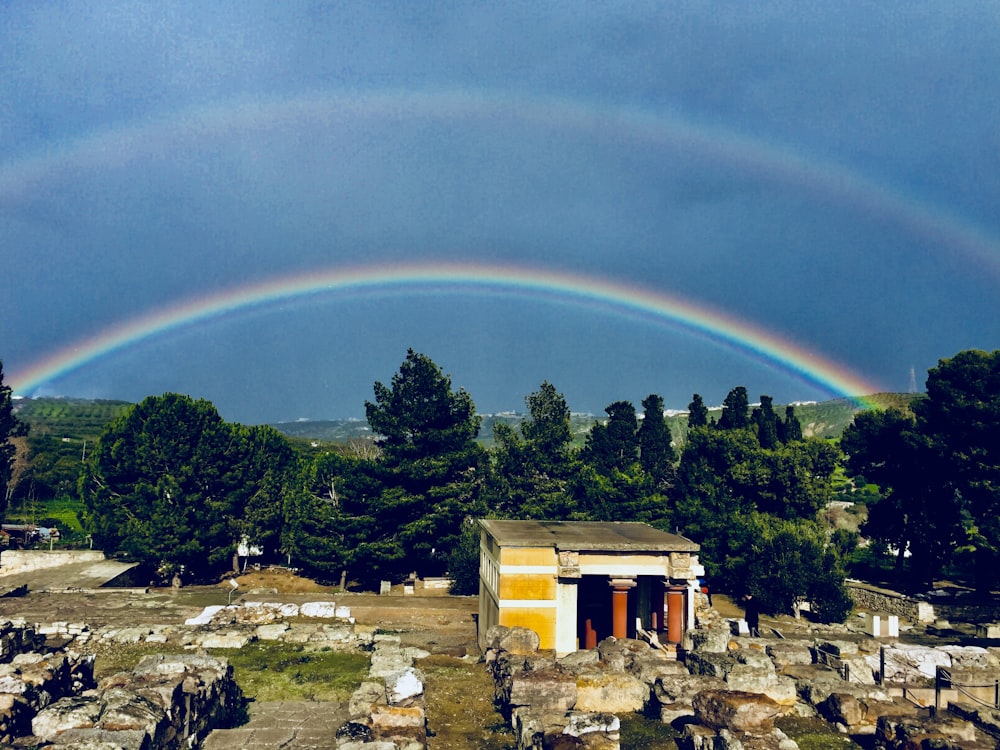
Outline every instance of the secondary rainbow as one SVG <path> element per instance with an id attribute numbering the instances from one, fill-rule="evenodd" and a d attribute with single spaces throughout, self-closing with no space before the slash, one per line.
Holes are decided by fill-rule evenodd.
<path id="1" fill-rule="evenodd" d="M 816 155 L 666 110 L 654 112 L 563 98 L 538 98 L 502 91 L 419 90 L 415 91 L 325 91 L 278 98 L 237 99 L 180 111 L 64 141 L 41 153 L 0 163 L 0 202 L 19 199 L 34 192 L 42 182 L 78 172 L 119 168 L 144 158 L 161 158 L 186 150 L 205 140 L 247 132 L 294 130 L 305 124 L 336 128 L 371 119 L 387 122 L 418 118 L 440 121 L 493 123 L 516 122 L 563 132 L 574 132 L 601 140 L 631 141 L 652 148 L 673 148 L 700 154 L 777 183 L 790 184 L 855 211 L 881 216 L 941 251 L 955 252 L 983 265 L 994 278 L 1000 278 L 1000 238 L 986 228 L 890 184 L 875 180 L 848 166 Z"/>
<path id="2" fill-rule="evenodd" d="M 709 307 L 643 287 L 599 279 L 581 274 L 521 266 L 447 263 L 416 263 L 336 268 L 279 278 L 228 290 L 153 311 L 64 348 L 23 369 L 13 371 L 8 381 L 17 394 L 29 395 L 48 382 L 71 373 L 93 361 L 169 331 L 235 312 L 308 296 L 367 291 L 398 293 L 429 288 L 475 289 L 517 293 L 581 304 L 600 304 L 618 312 L 636 314 L 682 327 L 733 347 L 748 356 L 760 358 L 827 391 L 865 403 L 863 397 L 883 389 L 845 367 L 773 333 Z"/>

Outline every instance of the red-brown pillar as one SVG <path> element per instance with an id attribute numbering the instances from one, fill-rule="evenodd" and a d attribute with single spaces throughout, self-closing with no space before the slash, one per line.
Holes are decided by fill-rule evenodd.
<path id="1" fill-rule="evenodd" d="M 637 585 L 636 580 L 625 578 L 614 578 L 610 582 L 613 591 L 612 595 L 613 637 L 620 639 L 627 638 L 628 628 L 628 591 Z"/>
<path id="2" fill-rule="evenodd" d="M 585 618 L 584 633 L 584 648 L 588 650 L 596 648 L 597 644 L 597 634 L 596 630 L 593 626 L 592 618 Z"/>
<path id="3" fill-rule="evenodd" d="M 686 588 L 679 586 L 668 586 L 666 594 L 667 604 L 667 642 L 675 644 L 681 643 L 683 637 L 685 614 L 685 600 Z"/>

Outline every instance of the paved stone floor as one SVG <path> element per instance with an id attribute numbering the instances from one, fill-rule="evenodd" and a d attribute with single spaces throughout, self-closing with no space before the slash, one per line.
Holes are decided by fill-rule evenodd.
<path id="1" fill-rule="evenodd" d="M 279 748 L 294 748 L 304 750 L 313 750 L 336 747 L 335 737 L 337 729 L 348 719 L 347 704 L 309 701 L 286 701 L 282 702 L 251 703 L 248 708 L 250 719 L 247 724 L 237 728 L 225 730 L 216 730 L 210 733 L 203 745 L 203 750 L 269 750 Z"/>

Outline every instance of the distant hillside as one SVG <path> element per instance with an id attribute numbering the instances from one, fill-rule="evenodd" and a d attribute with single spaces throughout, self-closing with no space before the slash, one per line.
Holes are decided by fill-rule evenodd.
<path id="1" fill-rule="evenodd" d="M 14 409 L 19 419 L 30 425 L 33 434 L 80 440 L 97 438 L 108 423 L 122 414 L 131 404 L 123 401 L 95 400 L 68 398 L 15 399 Z M 850 399 L 837 399 L 823 402 L 795 405 L 795 411 L 806 435 L 827 438 L 838 438 L 860 408 Z M 276 429 L 289 437 L 326 442 L 346 442 L 353 439 L 372 438 L 372 432 L 366 421 L 359 419 L 305 420 L 272 424 Z M 497 421 L 515 425 L 525 418 L 524 414 L 505 413 L 484 416 L 479 440 L 489 448 L 493 443 L 493 426 Z M 895 407 L 906 411 L 919 394 L 881 393 L 865 399 L 881 408 Z M 581 444 L 595 421 L 603 420 L 604 415 L 578 414 L 571 416 L 571 428 L 576 442 Z M 683 444 L 686 431 L 687 414 L 676 414 L 668 418 L 675 440 Z M 710 418 L 718 418 L 722 411 L 721 407 L 710 410 Z M 784 415 L 785 406 L 776 404 L 775 409 L 780 416 Z"/>
<path id="2" fill-rule="evenodd" d="M 95 439 L 100 436 L 106 425 L 125 412 L 132 404 L 122 401 L 80 399 L 74 398 L 24 398 L 13 401 L 14 412 L 19 420 L 29 425 L 32 437 L 45 435 L 76 440 Z"/>
<path id="3" fill-rule="evenodd" d="M 845 398 L 827 401 L 795 405 L 795 412 L 802 425 L 804 435 L 824 438 L 838 438 L 861 408 L 853 401 Z M 352 439 L 372 437 L 372 433 L 365 420 L 311 420 L 272 424 L 277 430 L 291 437 L 333 442 L 342 442 Z M 516 412 L 496 415 L 484 415 L 480 435 L 480 442 L 490 448 L 493 444 L 493 426 L 497 421 L 516 425 L 527 416 Z M 919 394 L 882 393 L 867 397 L 866 401 L 884 409 L 893 407 L 906 411 Z M 574 442 L 582 443 L 594 423 L 605 419 L 605 415 L 573 414 L 570 419 Z M 682 445 L 687 431 L 687 415 L 682 413 L 667 418 L 676 442 Z M 709 418 L 719 419 L 721 407 L 710 409 Z M 775 405 L 776 412 L 783 417 L 786 405 Z"/>

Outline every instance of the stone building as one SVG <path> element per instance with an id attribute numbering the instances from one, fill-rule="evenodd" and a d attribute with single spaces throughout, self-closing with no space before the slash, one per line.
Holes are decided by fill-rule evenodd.
<path id="1" fill-rule="evenodd" d="M 664 532 L 641 523 L 481 520 L 479 631 L 481 646 L 487 630 L 494 625 L 527 627 L 539 634 L 541 649 L 553 649 L 559 656 L 581 649 L 590 649 L 607 636 L 636 637 L 638 627 L 657 634 L 661 643 L 679 644 L 685 631 L 694 624 L 694 594 L 703 569 L 697 562 L 698 545 L 682 536 Z"/>

